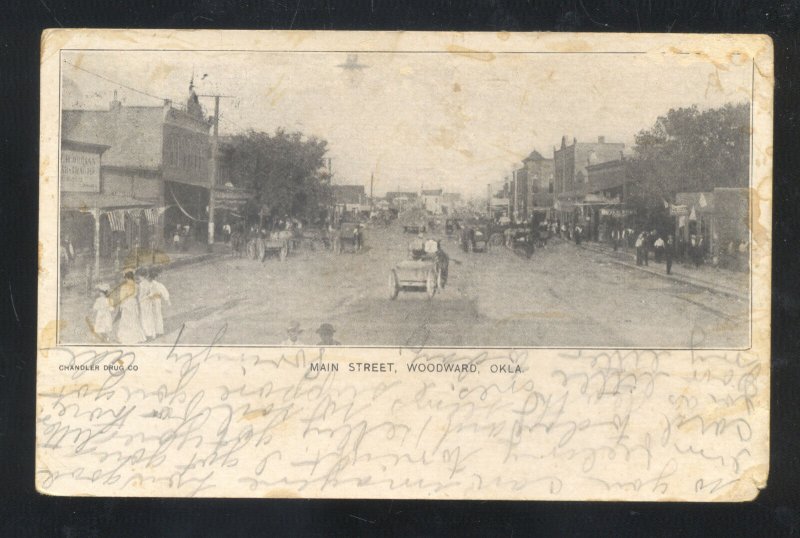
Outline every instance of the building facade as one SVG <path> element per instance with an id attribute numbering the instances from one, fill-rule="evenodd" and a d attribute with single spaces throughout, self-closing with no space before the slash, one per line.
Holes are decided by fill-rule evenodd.
<path id="1" fill-rule="evenodd" d="M 616 159 L 587 166 L 587 194 L 583 197 L 584 211 L 588 218 L 587 229 L 589 238 L 600 241 L 609 241 L 611 237 L 611 232 L 615 229 L 633 228 L 633 209 L 627 205 L 629 187 L 636 182 L 636 178 L 632 176 L 630 162 L 621 156 Z"/>
<path id="2" fill-rule="evenodd" d="M 585 200 L 589 190 L 589 184 L 587 167 L 613 160 L 620 159 L 625 146 L 621 143 L 612 143 L 606 142 L 604 136 L 599 136 L 596 142 L 579 142 L 575 138 L 569 146 L 566 137 L 562 137 L 561 146 L 554 149 L 554 178 L 553 185 L 554 205 L 557 217 L 561 222 L 571 226 L 577 224 L 586 225 L 586 221 L 593 218 L 586 209 L 592 206 L 593 202 Z"/>
<path id="3" fill-rule="evenodd" d="M 553 206 L 554 172 L 554 161 L 543 157 L 538 151 L 534 150 L 530 155 L 523 160 L 524 168 L 527 181 L 526 214 L 526 218 L 532 218 L 541 219 L 549 217 Z"/>
<path id="4" fill-rule="evenodd" d="M 191 91 L 186 109 L 179 109 L 166 100 L 161 106 L 123 106 L 116 98 L 103 110 L 68 109 L 62 111 L 61 198 L 62 220 L 72 220 L 73 224 L 66 223 L 62 235 L 68 234 L 78 248 L 92 250 L 98 266 L 113 258 L 115 268 L 135 266 L 147 261 L 156 262 L 156 252 L 166 249 L 166 239 L 179 226 L 188 226 L 198 240 L 204 240 L 207 230 L 210 183 L 210 121 L 204 117 L 195 94 Z M 106 148 L 98 165 L 98 180 L 95 188 L 76 187 L 74 181 L 65 180 L 75 147 L 95 146 Z M 70 235 L 70 227 L 78 226 L 74 213 L 87 208 L 95 212 L 98 234 L 97 243 L 89 248 L 85 223 Z"/>

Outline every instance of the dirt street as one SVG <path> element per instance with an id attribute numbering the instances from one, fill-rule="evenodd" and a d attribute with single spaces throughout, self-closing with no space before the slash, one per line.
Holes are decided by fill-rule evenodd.
<path id="1" fill-rule="evenodd" d="M 365 229 L 365 248 L 359 253 L 346 252 L 338 256 L 327 250 L 296 250 L 285 263 L 271 257 L 263 263 L 227 256 L 166 271 L 161 278 L 172 296 L 172 305 L 165 307 L 166 334 L 155 343 L 173 344 L 182 328 L 181 343 L 205 345 L 224 327 L 220 343 L 230 345 L 277 345 L 286 339 L 286 327 L 296 319 L 303 329 L 299 342 L 306 345 L 317 345 L 319 338 L 315 332 L 321 323 L 330 323 L 337 329 L 334 338 L 344 345 L 383 346 L 656 347 L 661 348 L 710 347 L 743 347 L 749 343 L 748 303 L 610 263 L 605 255 L 577 248 L 574 244 L 555 240 L 527 260 L 500 246 L 487 253 L 466 253 L 442 233 L 436 235 L 451 258 L 448 285 L 430 301 L 425 293 L 401 292 L 396 301 L 389 300 L 388 281 L 391 268 L 406 257 L 407 244 L 414 236 L 404 234 L 398 225 Z M 62 341 L 93 342 L 85 321 L 93 300 L 69 289 L 62 304 Z"/>

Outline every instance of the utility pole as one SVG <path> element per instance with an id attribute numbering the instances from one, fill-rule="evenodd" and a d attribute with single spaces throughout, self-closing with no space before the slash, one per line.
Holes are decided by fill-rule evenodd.
<path id="1" fill-rule="evenodd" d="M 512 174 L 514 189 L 513 213 L 512 220 L 515 223 L 518 219 L 518 194 L 519 188 L 517 176 L 517 171 L 512 169 Z"/>
<path id="2" fill-rule="evenodd" d="M 374 202 L 373 194 L 374 180 L 374 173 L 375 172 L 371 173 L 370 186 L 370 210 L 373 210 Z"/>
<path id="3" fill-rule="evenodd" d="M 208 251 L 211 252 L 214 243 L 215 229 L 215 188 L 218 181 L 219 167 L 219 110 L 221 98 L 230 98 L 234 96 L 215 94 L 217 95 L 200 95 L 197 97 L 214 97 L 213 133 L 211 143 L 211 167 L 209 175 L 209 195 L 208 218 Z"/>
<path id="4" fill-rule="evenodd" d="M 210 175 L 209 196 L 209 210 L 208 233 L 208 251 L 211 253 L 215 239 L 215 190 L 219 168 L 218 149 L 219 100 L 221 99 L 219 95 L 214 95 L 214 109 L 213 134 L 211 150 L 212 158 Z"/>
<path id="5" fill-rule="evenodd" d="M 492 216 L 492 209 L 491 202 L 492 200 L 491 183 L 487 183 L 487 217 L 491 218 Z"/>

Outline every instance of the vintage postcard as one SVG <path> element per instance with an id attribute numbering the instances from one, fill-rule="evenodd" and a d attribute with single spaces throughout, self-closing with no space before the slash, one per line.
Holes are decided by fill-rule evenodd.
<path id="1" fill-rule="evenodd" d="M 36 486 L 47 495 L 677 501 L 747 501 L 768 483 L 769 447 L 773 46 L 768 36 L 720 35 L 104 30 L 51 30 L 42 36 Z"/>

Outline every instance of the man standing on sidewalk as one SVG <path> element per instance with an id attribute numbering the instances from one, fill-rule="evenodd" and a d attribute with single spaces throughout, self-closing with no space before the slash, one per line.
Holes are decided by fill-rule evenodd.
<path id="1" fill-rule="evenodd" d="M 669 235 L 666 242 L 664 249 L 665 260 L 666 264 L 666 274 L 671 274 L 671 270 L 674 253 L 674 243 L 673 236 Z"/>
<path id="2" fill-rule="evenodd" d="M 646 240 L 646 232 L 641 232 L 637 238 L 635 242 L 636 256 L 636 265 L 639 266 L 643 265 L 644 261 L 645 246 Z"/>

